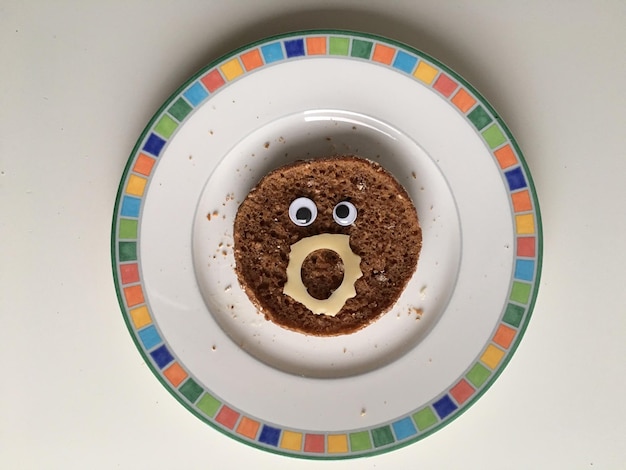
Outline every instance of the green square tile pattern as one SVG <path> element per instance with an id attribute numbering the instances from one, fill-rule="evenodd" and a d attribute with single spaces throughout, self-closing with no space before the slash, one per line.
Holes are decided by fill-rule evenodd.
<path id="1" fill-rule="evenodd" d="M 221 405 L 221 402 L 219 401 L 211 395 L 207 393 L 205 393 L 196 404 L 196 407 L 209 417 L 214 417 Z"/>
<path id="2" fill-rule="evenodd" d="M 372 436 L 375 447 L 379 447 L 393 443 L 395 440 L 390 426 L 383 426 L 385 427 L 376 428 L 372 430 Z"/>
<path id="3" fill-rule="evenodd" d="M 119 242 L 118 248 L 119 258 L 121 262 L 129 261 L 133 261 L 137 260 L 137 242 L 125 242 L 121 241 L 123 242 Z"/>
<path id="4" fill-rule="evenodd" d="M 520 282 L 514 282 L 511 290 L 510 299 L 511 300 L 519 303 L 526 304 L 528 303 L 531 291 L 531 284 L 528 284 Z"/>
<path id="5" fill-rule="evenodd" d="M 485 111 L 483 107 L 479 105 L 467 115 L 468 118 L 474 125 L 479 131 L 489 124 L 492 120 L 491 116 Z"/>
<path id="6" fill-rule="evenodd" d="M 365 431 L 353 433 L 349 435 L 350 442 L 350 446 L 352 451 L 358 451 L 367 450 L 372 448 L 372 444 L 370 438 L 369 432 Z"/>
<path id="7" fill-rule="evenodd" d="M 503 317 L 502 321 L 510 325 L 515 327 L 519 327 L 522 321 L 525 311 L 523 307 L 516 305 L 512 304 L 508 304 Z"/>
<path id="8" fill-rule="evenodd" d="M 419 411 L 413 415 L 413 419 L 417 427 L 421 431 L 427 429 L 433 425 L 437 423 L 438 419 L 431 408 L 427 407 Z"/>
<path id="9" fill-rule="evenodd" d="M 369 59 L 372 51 L 373 44 L 372 42 L 355 39 L 352 42 L 351 56 L 365 59 Z"/>
<path id="10" fill-rule="evenodd" d="M 199 398 L 203 391 L 203 388 L 199 385 L 192 379 L 188 379 L 179 389 L 180 393 L 192 403 L 193 403 Z"/>
<path id="11" fill-rule="evenodd" d="M 466 379 L 473 385 L 477 388 L 481 387 L 486 381 L 489 377 L 491 373 L 486 367 L 479 363 L 476 363 L 469 371 L 466 375 Z"/>
<path id="12" fill-rule="evenodd" d="M 136 239 L 137 237 L 138 221 L 133 219 L 120 219 L 118 229 L 118 235 L 120 239 Z"/>
<path id="13" fill-rule="evenodd" d="M 331 55 L 340 55 L 347 56 L 349 51 L 350 41 L 348 38 L 338 37 L 331 37 L 329 41 L 329 51 Z"/>
<path id="14" fill-rule="evenodd" d="M 191 112 L 193 108 L 181 97 L 176 101 L 172 105 L 168 110 L 169 114 L 179 121 L 183 121 L 187 115 Z"/>
<path id="15" fill-rule="evenodd" d="M 157 123 L 154 129 L 159 134 L 163 137 L 167 139 L 172 136 L 172 135 L 178 126 L 178 123 L 168 115 L 164 115 Z"/>
<path id="16" fill-rule="evenodd" d="M 507 140 L 505 136 L 502 132 L 497 124 L 493 124 L 481 133 L 483 136 L 490 148 L 493 149 L 503 144 Z"/>

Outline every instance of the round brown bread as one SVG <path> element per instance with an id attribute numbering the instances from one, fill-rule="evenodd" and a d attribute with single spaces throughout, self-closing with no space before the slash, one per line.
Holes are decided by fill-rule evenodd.
<path id="1" fill-rule="evenodd" d="M 397 300 L 415 271 L 422 243 L 422 236 L 416 211 L 407 193 L 394 177 L 377 163 L 356 156 L 342 156 L 297 162 L 272 171 L 263 178 L 240 205 L 234 222 L 234 250 L 237 276 L 241 285 L 251 300 L 267 318 L 283 327 L 310 335 L 327 336 L 351 333 L 364 327 L 390 309 Z M 361 257 L 360 268 L 363 274 L 355 283 L 356 295 L 347 300 L 336 316 L 315 314 L 302 304 L 284 293 L 291 246 L 301 239 L 324 233 L 349 235 L 351 251 Z M 323 299 L 328 297 L 343 279 L 343 265 L 336 253 L 328 250 L 318 250 L 309 255 L 302 265 L 301 274 L 303 282 L 312 297 Z M 297 226 L 289 216 L 289 205 L 300 196 L 311 199 L 317 208 L 317 216 L 311 225 Z M 341 226 L 333 219 L 333 208 L 342 201 L 350 201 L 357 208 L 357 218 L 350 226 Z"/>

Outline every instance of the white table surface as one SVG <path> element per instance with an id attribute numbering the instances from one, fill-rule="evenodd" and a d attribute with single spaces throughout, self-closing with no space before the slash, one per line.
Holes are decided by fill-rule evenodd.
<path id="1" fill-rule="evenodd" d="M 0 5 L 0 325 L 0 468 L 269 468 L 273 469 L 348 468 L 614 469 L 626 466 L 626 274 L 626 183 L 626 4 L 621 0 L 589 2 L 312 1 L 32 1 L 1 0 Z M 525 337 L 505 371 L 484 396 L 461 417 L 428 438 L 391 453 L 357 460 L 323 462 L 294 459 L 263 452 L 231 440 L 187 412 L 154 377 L 131 341 L 117 302 L 110 264 L 110 226 L 116 191 L 126 160 L 146 123 L 170 94 L 199 68 L 231 49 L 272 34 L 308 28 L 340 28 L 371 32 L 403 41 L 435 57 L 465 77 L 498 111 L 519 142 L 535 181 L 544 223 L 544 264 L 539 297 Z"/>

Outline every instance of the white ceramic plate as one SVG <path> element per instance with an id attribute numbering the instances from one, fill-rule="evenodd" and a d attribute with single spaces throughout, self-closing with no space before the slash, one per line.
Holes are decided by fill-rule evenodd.
<path id="1" fill-rule="evenodd" d="M 243 442 L 270 451 L 309 458 L 347 458 L 388 451 L 423 438 L 457 417 L 491 385 L 512 355 L 528 323 L 537 292 L 541 262 L 541 221 L 531 176 L 515 141 L 492 107 L 456 73 L 416 49 L 378 36 L 342 31 L 305 31 L 270 38 L 230 53 L 201 70 L 169 98 L 142 133 L 124 171 L 115 206 L 112 237 L 113 270 L 122 313 L 141 354 L 162 384 L 190 411 L 215 428 Z M 423 247 L 417 271 L 394 308 L 381 319 L 355 334 L 329 338 L 310 337 L 280 328 L 259 315 L 238 284 L 234 271 L 232 224 L 238 205 L 266 172 L 290 161 L 352 152 L 376 161 L 392 172 L 412 196 L 423 230 Z"/>

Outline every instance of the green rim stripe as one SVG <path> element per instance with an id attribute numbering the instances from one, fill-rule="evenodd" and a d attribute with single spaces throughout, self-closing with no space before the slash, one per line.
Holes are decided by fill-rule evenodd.
<path id="1" fill-rule="evenodd" d="M 412 443 L 434 432 L 457 417 L 482 395 L 502 371 L 517 348 L 529 321 L 536 299 L 540 278 L 543 246 L 541 217 L 533 181 L 521 152 L 510 132 L 488 102 L 462 78 L 438 61 L 415 49 L 398 42 L 369 34 L 334 30 L 315 30 L 306 32 L 284 34 L 259 41 L 236 50 L 212 62 L 179 88 L 148 123 L 133 150 L 125 168 L 116 198 L 111 235 L 111 251 L 115 284 L 119 303 L 127 326 L 138 349 L 157 378 L 184 406 L 213 427 L 242 442 L 273 452 L 307 458 L 347 458 L 381 453 Z M 299 450 L 281 448 L 279 442 L 260 442 L 260 430 L 251 438 L 235 429 L 227 429 L 214 420 L 225 402 L 208 391 L 186 371 L 188 378 L 176 387 L 157 366 L 149 352 L 143 346 L 133 325 L 120 275 L 122 264 L 130 261 L 141 265 L 138 247 L 139 219 L 124 217 L 121 213 L 123 197 L 133 202 L 144 198 L 125 192 L 131 172 L 144 147 L 149 146 L 148 154 L 158 162 L 159 155 L 184 121 L 213 94 L 230 82 L 224 73 L 220 73 L 220 66 L 234 59 L 245 66 L 243 55 L 249 52 L 260 51 L 262 46 L 276 44 L 280 45 L 283 56 L 286 50 L 285 41 L 305 43 L 307 38 L 322 38 L 327 46 L 324 54 L 310 55 L 310 58 L 335 56 L 354 60 L 363 60 L 394 69 L 401 73 L 415 74 L 416 83 L 433 88 L 440 76 L 445 75 L 459 86 L 449 94 L 439 89 L 437 95 L 451 102 L 483 138 L 488 148 L 494 151 L 510 143 L 528 184 L 528 189 L 532 197 L 532 209 L 529 213 L 533 219 L 536 242 L 534 279 L 532 283 L 513 281 L 508 295 L 509 301 L 502 309 L 501 323 L 518 329 L 512 343 L 495 369 L 491 370 L 476 360 L 463 376 L 475 389 L 471 398 L 459 405 L 458 410 L 440 420 L 431 406 L 435 400 L 388 423 L 379 423 L 375 427 L 338 433 L 322 432 L 310 433 L 304 430 L 288 431 L 302 436 L 323 435 L 325 440 L 323 451 L 317 446 L 301 446 Z M 418 432 L 410 438 L 396 439 L 392 424 L 405 421 L 409 416 L 415 424 Z M 398 59 L 387 65 L 372 60 L 375 42 L 394 49 L 393 57 Z M 291 58 L 286 56 L 274 63 L 264 62 L 251 70 L 233 71 L 233 79 L 238 79 L 263 67 L 283 63 Z M 428 85 L 417 77 L 417 70 L 422 62 L 436 72 Z M 476 101 L 462 111 L 453 97 L 461 89 Z M 228 404 L 228 408 L 241 415 L 238 422 L 246 421 L 262 427 L 266 423 Z M 214 71 L 216 82 L 210 82 L 216 89 L 208 89 L 202 79 Z M 196 97 L 182 96 L 193 87 L 200 94 Z M 267 429 L 283 429 L 275 424 L 269 423 Z M 174 357 L 175 364 L 182 365 L 173 352 L 169 351 Z M 150 175 L 141 174 L 141 178 L 150 179 Z M 159 350 L 160 346 L 151 348 L 151 352 Z M 196 105 L 191 104 L 197 98 Z"/>

